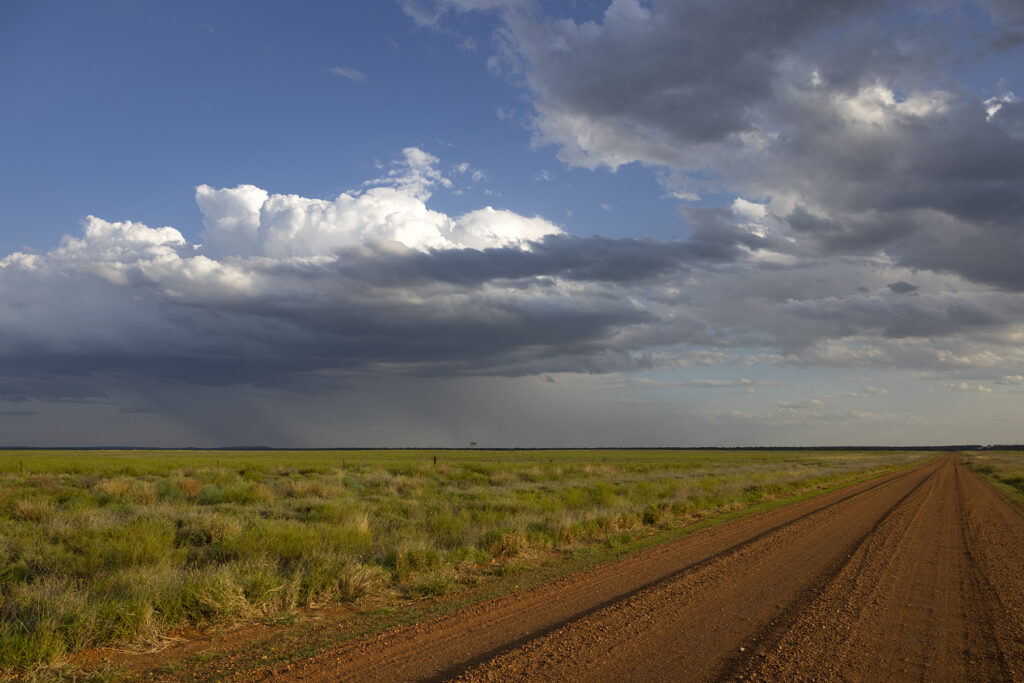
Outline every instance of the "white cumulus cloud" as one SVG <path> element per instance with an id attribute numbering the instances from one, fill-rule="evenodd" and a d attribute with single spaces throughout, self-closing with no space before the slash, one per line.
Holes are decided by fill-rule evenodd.
<path id="1" fill-rule="evenodd" d="M 218 189 L 203 184 L 196 189 L 196 197 L 206 229 L 203 235 L 204 246 L 219 256 L 264 256 L 274 258 L 332 259 L 337 250 L 382 242 L 393 242 L 415 250 L 503 247 L 524 245 L 528 241 L 562 233 L 561 229 L 540 217 L 527 218 L 509 211 L 487 207 L 454 217 L 429 209 L 427 203 L 434 185 L 451 186 L 451 181 L 440 172 L 436 157 L 417 148 L 404 150 L 404 162 L 364 190 L 343 193 L 331 201 L 292 195 L 270 194 L 265 190 L 249 185 Z M 469 164 L 456 166 L 456 172 L 469 172 Z"/>
<path id="2" fill-rule="evenodd" d="M 331 73 L 355 82 L 364 82 L 368 80 L 367 76 L 362 72 L 354 68 L 338 66 L 335 66 L 329 69 Z"/>

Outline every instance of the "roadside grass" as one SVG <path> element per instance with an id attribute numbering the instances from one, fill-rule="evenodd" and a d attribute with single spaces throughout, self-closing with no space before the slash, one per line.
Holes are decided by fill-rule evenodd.
<path id="1" fill-rule="evenodd" d="M 981 475 L 1009 498 L 1020 506 L 1024 507 L 1024 451 L 975 451 L 961 454 L 964 463 L 974 472 Z"/>
<path id="2" fill-rule="evenodd" d="M 252 619 L 278 624 L 293 619 L 297 609 L 370 598 L 396 605 L 464 590 L 484 575 L 515 576 L 531 557 L 554 551 L 580 552 L 628 545 L 658 530 L 671 530 L 787 496 L 826 487 L 853 474 L 901 467 L 933 455 L 912 452 L 708 451 L 407 451 L 276 452 L 111 451 L 0 452 L 0 671 L 15 672 L 61 663 L 69 653 L 99 645 L 152 645 L 173 628 L 223 626 Z"/>

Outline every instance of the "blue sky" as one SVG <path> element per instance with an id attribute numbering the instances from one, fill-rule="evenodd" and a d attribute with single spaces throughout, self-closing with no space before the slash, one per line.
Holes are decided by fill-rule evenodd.
<path id="1" fill-rule="evenodd" d="M 0 442 L 28 445 L 465 445 L 778 445 L 1020 441 L 1024 363 L 1024 224 L 1024 101 L 1024 10 L 1013 0 L 757 4 L 702 0 L 545 3 L 528 0 L 410 0 L 373 3 L 7 2 L 0 11 Z"/>
<path id="2" fill-rule="evenodd" d="M 250 2 L 243 9 L 232 3 L 103 2 L 94 4 L 25 2 L 8 4 L 0 69 L 5 99 L 2 145 L 12 163 L 4 164 L 0 199 L 11 208 L 0 219 L 0 240 L 4 253 L 23 247 L 48 248 L 87 214 L 173 226 L 194 237 L 202 228 L 192 189 L 201 182 L 221 187 L 246 183 L 311 197 L 332 197 L 376 174 L 375 163 L 395 159 L 409 145 L 486 170 L 487 179 L 458 196 L 439 191 L 433 202 L 439 209 L 458 212 L 486 204 L 513 207 L 527 215 L 540 214 L 595 234 L 647 233 L 668 236 L 681 229 L 674 204 L 663 202 L 641 228 L 607 216 L 593 196 L 625 195 L 622 212 L 658 196 L 659 188 L 651 173 L 632 168 L 610 178 L 569 170 L 557 161 L 554 148 L 532 149 L 524 120 L 530 107 L 521 89 L 487 70 L 487 56 L 497 19 L 486 14 L 449 17 L 442 31 L 416 25 L 396 3 Z M 366 80 L 353 80 L 330 71 L 337 67 L 362 73 Z M 554 181 L 536 180 L 545 171 Z M 513 115 L 500 120 L 498 109 Z"/>

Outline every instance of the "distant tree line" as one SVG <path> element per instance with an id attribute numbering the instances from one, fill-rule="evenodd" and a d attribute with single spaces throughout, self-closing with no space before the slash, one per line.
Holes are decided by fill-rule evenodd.
<path id="1" fill-rule="evenodd" d="M 558 447 L 479 447 L 474 444 L 469 447 L 408 446 L 398 447 L 352 446 L 304 448 L 260 446 L 205 447 L 92 446 L 81 447 L 0 446 L 0 450 L 17 451 L 99 451 L 122 450 L 167 451 L 282 451 L 305 452 L 332 451 L 376 451 L 439 450 L 457 451 L 462 450 L 515 451 L 569 451 L 573 450 L 606 451 L 632 450 L 637 451 L 847 451 L 851 450 L 866 451 L 929 451 L 944 452 L 990 450 L 1024 451 L 1024 444 L 1005 444 L 983 445 L 977 444 L 906 446 L 701 446 L 684 447 L 678 446 L 596 446 Z"/>

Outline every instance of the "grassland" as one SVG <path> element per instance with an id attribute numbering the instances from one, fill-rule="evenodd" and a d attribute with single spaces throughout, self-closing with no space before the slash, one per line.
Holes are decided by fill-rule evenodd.
<path id="1" fill-rule="evenodd" d="M 294 619 L 296 609 L 373 597 L 399 605 L 419 597 L 450 593 L 489 574 L 516 571 L 518 564 L 545 553 L 624 543 L 655 530 L 674 528 L 796 493 L 819 489 L 851 478 L 920 461 L 930 454 L 897 452 L 718 451 L 409 451 L 270 452 L 114 451 L 0 452 L 0 670 L 10 672 L 58 662 L 68 653 L 101 644 L 154 642 L 175 627 L 227 624 L 254 619 L 271 621 Z"/>
<path id="2" fill-rule="evenodd" d="M 1024 451 L 978 451 L 963 454 L 963 460 L 971 469 L 985 478 L 1008 497 L 1019 505 L 1024 506 Z"/>

